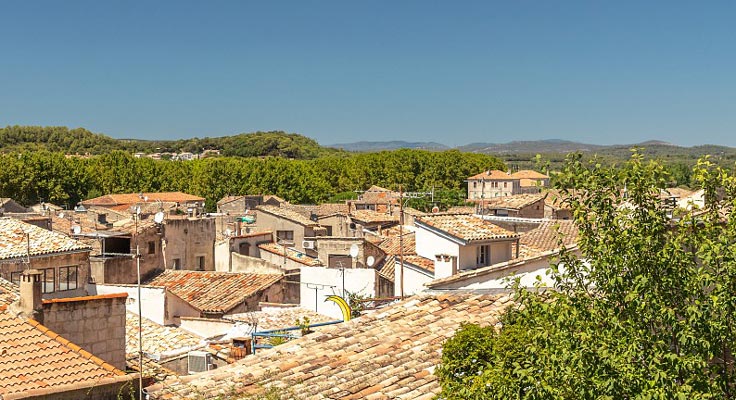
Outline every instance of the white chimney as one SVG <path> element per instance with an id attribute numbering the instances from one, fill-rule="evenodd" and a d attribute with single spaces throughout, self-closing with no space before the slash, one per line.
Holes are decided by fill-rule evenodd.
<path id="1" fill-rule="evenodd" d="M 444 254 L 439 254 L 435 256 L 435 262 L 434 266 L 435 274 L 435 279 L 445 278 L 457 274 L 457 257 Z"/>

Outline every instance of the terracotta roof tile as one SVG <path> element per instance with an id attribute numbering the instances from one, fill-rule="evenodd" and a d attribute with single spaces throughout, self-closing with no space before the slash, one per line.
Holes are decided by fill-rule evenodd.
<path id="1" fill-rule="evenodd" d="M 379 276 L 383 277 L 391 282 L 395 282 L 395 272 L 396 256 L 388 256 L 380 267 L 379 272 Z"/>
<path id="2" fill-rule="evenodd" d="M 0 311 L 0 397 L 14 393 L 23 393 L 36 389 L 48 389 L 53 391 L 53 387 L 65 385 L 78 385 L 94 383 L 124 375 L 124 372 L 116 369 L 102 360 L 81 349 L 37 322 L 32 320 L 26 321 L 12 315 L 6 311 Z"/>
<path id="3" fill-rule="evenodd" d="M 108 206 L 129 205 L 139 203 L 172 202 L 177 203 L 204 202 L 205 198 L 180 192 L 162 192 L 158 193 L 142 193 L 110 194 L 87 200 L 81 202 L 83 205 L 88 206 L 96 205 L 101 206 Z"/>
<path id="4" fill-rule="evenodd" d="M 417 219 L 416 224 L 419 226 L 424 225 L 439 230 L 459 239 L 468 242 L 516 238 L 520 235 L 507 230 L 475 216 L 463 214 L 432 214 Z"/>
<path id="5" fill-rule="evenodd" d="M 286 257 L 291 260 L 304 265 L 309 266 L 319 266 L 323 264 L 319 259 L 315 258 L 291 248 L 286 248 Z M 284 256 L 284 246 L 281 246 L 275 243 L 263 243 L 258 245 L 259 249 L 265 251 L 282 256 Z"/>
<path id="6" fill-rule="evenodd" d="M 520 179 L 531 179 L 535 180 L 540 179 L 549 179 L 549 176 L 532 170 L 520 170 L 510 175 L 512 176 L 512 177 Z"/>
<path id="7" fill-rule="evenodd" d="M 0 307 L 10 305 L 18 300 L 20 296 L 19 291 L 19 287 L 13 283 L 0 277 Z"/>
<path id="8" fill-rule="evenodd" d="M 216 272 L 167 270 L 149 281 L 146 285 L 164 287 L 196 308 L 206 313 L 225 313 L 240 304 L 248 297 L 259 291 L 267 288 L 282 279 L 283 275 L 271 274 L 260 274 Z"/>
<path id="9" fill-rule="evenodd" d="M 382 213 L 367 209 L 361 210 L 354 210 L 349 213 L 351 219 L 355 220 L 362 223 L 385 223 L 398 222 L 398 216 L 394 216 L 384 213 Z"/>
<path id="10" fill-rule="evenodd" d="M 503 196 L 484 199 L 473 199 L 471 202 L 482 203 L 484 209 L 507 209 L 518 210 L 544 200 L 547 195 L 548 194 L 545 193 L 541 194 L 521 194 L 509 196 Z"/>
<path id="11" fill-rule="evenodd" d="M 317 332 L 245 358 L 232 365 L 219 368 L 215 371 L 169 381 L 149 387 L 146 391 L 155 399 L 181 399 L 194 396 L 213 397 L 221 393 L 230 393 L 234 396 L 259 393 L 270 387 L 279 387 L 283 398 L 304 399 L 337 398 L 346 399 L 378 398 L 427 399 L 439 393 L 440 388 L 433 371 L 440 361 L 442 343 L 456 332 L 462 322 L 494 325 L 503 309 L 511 303 L 509 296 L 459 294 L 451 296 L 439 296 L 422 294 L 345 323 L 325 327 Z"/>
<path id="12" fill-rule="evenodd" d="M 320 314 L 308 309 L 297 307 L 269 308 L 265 307 L 264 311 L 257 311 L 246 313 L 228 315 L 225 319 L 235 321 L 249 323 L 256 319 L 258 330 L 267 330 L 278 329 L 296 326 L 296 321 L 304 318 L 308 318 L 311 324 L 334 321 L 335 318 Z"/>
<path id="13" fill-rule="evenodd" d="M 433 274 L 434 272 L 434 261 L 422 256 L 414 255 L 408 255 L 403 257 L 404 262 L 414 265 L 423 269 Z"/>
<path id="14" fill-rule="evenodd" d="M 388 237 L 382 240 L 377 246 L 388 255 L 398 255 L 401 249 L 404 255 L 409 255 L 416 254 L 416 236 L 414 232 L 409 232 L 404 234 L 401 238 L 397 235 L 397 236 Z"/>
<path id="15" fill-rule="evenodd" d="M 516 178 L 506 172 L 498 170 L 489 170 L 491 171 L 486 171 L 467 178 L 467 180 L 517 180 L 520 178 Z"/>
<path id="16" fill-rule="evenodd" d="M 578 234 L 578 230 L 575 224 L 570 220 L 555 220 L 553 221 L 546 221 L 540 224 L 537 228 L 523 233 L 519 240 L 520 246 L 520 256 L 525 258 L 535 256 L 547 252 L 559 249 L 561 239 L 563 246 L 568 247 L 574 246 L 577 242 Z"/>
<path id="17" fill-rule="evenodd" d="M 178 327 L 161 325 L 146 318 L 141 318 L 143 346 L 142 350 L 146 355 L 164 359 L 173 356 L 185 353 L 190 349 L 204 347 L 205 344 L 202 339 Z M 133 358 L 137 359 L 138 347 L 138 324 L 139 318 L 137 314 L 126 312 L 126 358 Z"/>
<path id="18" fill-rule="evenodd" d="M 476 207 L 474 206 L 452 206 L 454 207 L 450 207 L 447 211 L 448 213 L 459 214 L 475 214 L 476 212 Z"/>
<path id="19" fill-rule="evenodd" d="M 28 248 L 26 233 L 30 242 L 30 256 L 49 254 L 61 252 L 82 251 L 89 251 L 90 247 L 65 235 L 29 224 L 16 219 L 5 217 L 0 217 L 0 259 L 4 259 L 21 258 L 27 256 Z"/>
<path id="20" fill-rule="evenodd" d="M 299 224 L 306 226 L 318 226 L 319 224 L 315 222 L 301 214 L 297 212 L 287 208 L 279 207 L 268 205 L 257 205 L 257 210 L 286 219 Z"/>

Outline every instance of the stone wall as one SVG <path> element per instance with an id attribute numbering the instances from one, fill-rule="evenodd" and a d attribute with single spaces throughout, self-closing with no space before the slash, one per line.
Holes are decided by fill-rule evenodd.
<path id="1" fill-rule="evenodd" d="M 69 253 L 51 254 L 47 256 L 38 256 L 30 258 L 30 266 L 22 263 L 9 264 L 0 264 L 0 276 L 7 280 L 11 281 L 11 276 L 13 272 L 21 272 L 27 269 L 54 269 L 54 292 L 43 293 L 43 298 L 64 297 L 75 297 L 87 295 L 85 288 L 89 278 L 90 265 L 89 258 L 89 251 L 81 251 L 79 252 Z M 77 289 L 63 290 L 65 285 L 60 285 L 60 267 L 72 267 L 77 265 Z"/>
<path id="2" fill-rule="evenodd" d="M 127 293 L 49 300 L 43 302 L 43 322 L 46 327 L 117 368 L 122 370 L 126 368 L 125 351 L 125 322 Z"/>
<path id="3" fill-rule="evenodd" d="M 174 269 L 175 260 L 179 260 L 179 269 L 186 270 L 198 270 L 215 271 L 214 250 L 216 231 L 216 222 L 214 218 L 172 218 L 165 221 L 164 229 L 166 242 L 164 250 L 165 255 L 166 269 Z M 204 266 L 200 269 L 199 257 L 204 257 Z"/>

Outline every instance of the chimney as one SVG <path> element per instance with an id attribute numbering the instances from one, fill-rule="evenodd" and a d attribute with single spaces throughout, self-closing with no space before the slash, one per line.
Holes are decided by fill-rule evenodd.
<path id="1" fill-rule="evenodd" d="M 37 321 L 43 323 L 42 292 L 41 271 L 34 269 L 22 271 L 20 286 L 20 298 L 17 309 L 28 317 Z"/>
<path id="2" fill-rule="evenodd" d="M 449 277 L 457 274 L 457 257 L 444 254 L 436 254 L 436 260 L 434 265 L 435 273 L 434 278 L 437 279 Z"/>

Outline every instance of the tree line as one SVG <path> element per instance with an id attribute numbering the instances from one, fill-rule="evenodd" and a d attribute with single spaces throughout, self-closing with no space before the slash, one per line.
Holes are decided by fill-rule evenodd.
<path id="1" fill-rule="evenodd" d="M 256 157 L 271 156 L 299 159 L 312 159 L 323 156 L 344 153 L 340 150 L 320 146 L 315 140 L 298 134 L 279 131 L 245 133 L 229 136 L 166 140 L 115 139 L 104 134 L 94 133 L 82 128 L 70 129 L 66 127 L 8 126 L 0 129 L 0 150 L 7 152 L 40 151 L 44 150 L 75 155 L 101 155 L 117 150 L 129 152 L 158 153 L 174 153 L 185 152 L 200 153 L 206 150 L 220 150 L 224 156 Z"/>
<path id="2" fill-rule="evenodd" d="M 275 194 L 293 203 L 307 204 L 341 200 L 353 196 L 355 192 L 376 185 L 396 190 L 400 184 L 408 191 L 426 191 L 434 188 L 445 196 L 460 202 L 465 198 L 465 178 L 490 168 L 505 169 L 504 164 L 493 156 L 455 151 L 437 152 L 404 149 L 400 150 L 358 154 L 340 153 L 307 160 L 298 160 L 281 157 L 219 157 L 188 161 L 165 161 L 133 157 L 129 152 L 117 151 L 94 157 L 71 157 L 58 152 L 34 151 L 0 154 L 0 197 L 10 197 L 27 206 L 43 201 L 69 207 L 76 205 L 79 201 L 105 194 L 168 191 L 181 191 L 205 197 L 207 208 L 214 211 L 217 200 L 227 195 L 246 194 Z"/>

